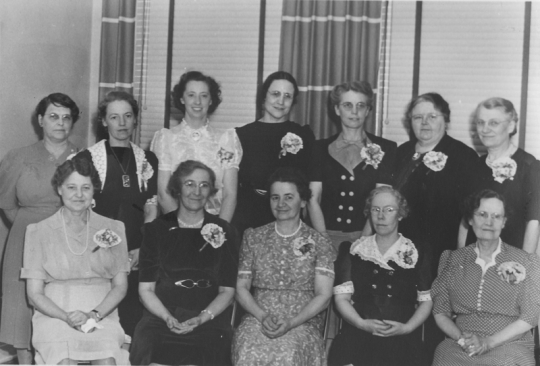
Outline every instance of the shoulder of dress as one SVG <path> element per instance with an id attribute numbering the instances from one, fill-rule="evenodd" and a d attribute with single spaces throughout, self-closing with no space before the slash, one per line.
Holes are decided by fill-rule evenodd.
<path id="1" fill-rule="evenodd" d="M 366 132 L 366 134 L 371 141 L 380 145 L 381 145 L 381 147 L 389 149 L 397 149 L 397 143 L 394 141 L 378 136 L 372 134 L 368 132 Z"/>
<path id="2" fill-rule="evenodd" d="M 514 160 L 518 160 L 515 162 L 519 163 L 517 164 L 522 163 L 528 166 L 535 165 L 540 166 L 540 161 L 539 161 L 532 155 L 524 150 L 520 148 L 516 151 L 513 156 Z"/>

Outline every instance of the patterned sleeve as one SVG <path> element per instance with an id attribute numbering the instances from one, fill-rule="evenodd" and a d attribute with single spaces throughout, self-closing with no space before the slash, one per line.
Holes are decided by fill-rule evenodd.
<path id="1" fill-rule="evenodd" d="M 315 236 L 316 248 L 317 248 L 316 255 L 315 271 L 316 275 L 323 275 L 329 277 L 333 279 L 335 277 L 334 266 L 334 262 L 336 259 L 336 251 L 331 242 L 331 241 L 321 235 L 317 232 L 314 236 Z"/>
<path id="2" fill-rule="evenodd" d="M 540 161 L 534 160 L 532 164 L 529 167 L 528 178 L 524 185 L 524 191 L 528 194 L 529 198 L 527 201 L 526 220 L 527 222 L 533 220 L 540 220 Z"/>
<path id="3" fill-rule="evenodd" d="M 170 130 L 163 128 L 155 133 L 151 143 L 150 149 L 157 157 L 159 161 L 158 169 L 164 171 L 172 171 L 172 156 L 170 136 L 171 134 Z"/>
<path id="4" fill-rule="evenodd" d="M 23 160 L 19 157 L 23 154 L 17 153 L 17 150 L 11 150 L 4 158 L 0 164 L 0 208 L 7 210 L 17 209 L 19 207 L 16 192 L 16 185 L 22 170 Z"/>
<path id="5" fill-rule="evenodd" d="M 448 313 L 452 312 L 451 304 L 449 296 L 449 288 L 448 288 L 452 274 L 450 263 L 451 259 L 451 251 L 446 249 L 441 256 L 438 271 L 438 275 L 433 284 L 431 291 L 431 297 L 433 301 L 433 309 L 432 311 L 434 315 L 444 313 Z"/>
<path id="6" fill-rule="evenodd" d="M 238 273 L 238 279 L 252 279 L 253 277 L 252 269 L 254 262 L 254 257 L 253 248 L 251 247 L 252 239 L 254 231 L 251 227 L 245 231 L 243 236 L 243 240 L 240 251 Z"/>
<path id="7" fill-rule="evenodd" d="M 333 291 L 334 294 L 354 293 L 354 287 L 353 283 L 351 279 L 351 261 L 350 248 L 352 244 L 351 242 L 342 242 L 339 248 L 339 252 L 337 258 L 335 262 L 336 276 L 335 285 Z"/>
<path id="8" fill-rule="evenodd" d="M 159 255 L 158 244 L 160 240 L 155 226 L 155 222 L 148 223 L 144 225 L 144 234 L 142 243 L 139 254 L 139 282 L 155 282 L 158 280 L 159 260 Z"/>
<path id="9" fill-rule="evenodd" d="M 219 286 L 235 288 L 238 268 L 238 239 L 239 235 L 236 229 L 231 225 L 226 225 L 226 239 L 221 252 L 221 262 L 218 281 Z"/>
<path id="10" fill-rule="evenodd" d="M 518 300 L 520 311 L 520 319 L 534 327 L 538 325 L 538 323 L 540 312 L 540 258 L 535 254 L 527 254 L 528 262 L 526 265 L 526 277 L 523 283 Z"/>
<path id="11" fill-rule="evenodd" d="M 238 170 L 242 158 L 243 152 L 241 144 L 235 129 L 227 129 L 220 138 L 219 143 L 218 159 L 220 163 L 224 170 L 233 168 Z"/>
<path id="12" fill-rule="evenodd" d="M 428 301 L 432 300 L 431 295 L 432 278 L 431 271 L 431 258 L 426 250 L 424 250 L 422 246 L 418 246 L 420 252 L 419 261 L 418 273 L 417 296 L 417 301 Z"/>
<path id="13" fill-rule="evenodd" d="M 46 280 L 47 278 L 46 272 L 43 267 L 43 262 L 41 242 L 40 239 L 44 235 L 39 230 L 37 224 L 30 224 L 27 228 L 25 237 L 23 267 L 21 270 L 21 278 L 31 279 Z"/>

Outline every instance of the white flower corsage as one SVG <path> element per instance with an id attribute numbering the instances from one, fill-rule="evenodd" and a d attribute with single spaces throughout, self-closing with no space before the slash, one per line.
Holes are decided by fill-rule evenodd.
<path id="1" fill-rule="evenodd" d="M 426 166 L 430 169 L 436 172 L 441 171 L 445 166 L 448 156 L 441 152 L 430 151 L 424 155 L 423 161 Z"/>
<path id="2" fill-rule="evenodd" d="M 201 252 L 205 248 L 208 243 L 214 248 L 218 249 L 217 248 L 221 247 L 226 240 L 225 235 L 223 229 L 219 226 L 210 222 L 209 224 L 204 225 L 202 229 L 201 228 L 201 233 L 202 237 L 207 241 L 200 250 Z"/>
<path id="3" fill-rule="evenodd" d="M 145 191 L 147 190 L 147 186 L 149 179 L 153 176 L 154 172 L 153 168 L 152 167 L 145 158 L 141 165 L 141 171 L 137 171 L 137 174 L 142 184 L 142 186 Z"/>
<path id="4" fill-rule="evenodd" d="M 505 157 L 497 160 L 496 162 L 490 163 L 486 161 L 488 166 L 492 169 L 492 173 L 495 181 L 499 183 L 503 183 L 505 179 L 513 180 L 516 173 L 517 167 L 517 163 L 513 159 L 509 157 Z"/>
<path id="5" fill-rule="evenodd" d="M 408 239 L 404 239 L 401 243 L 393 259 L 396 264 L 403 268 L 407 269 L 414 268 L 418 260 L 418 252 L 414 244 Z"/>
<path id="6" fill-rule="evenodd" d="M 370 143 L 362 148 L 360 154 L 361 158 L 365 160 L 366 165 L 372 165 L 376 170 L 381 162 L 385 154 L 385 153 L 378 144 Z"/>
<path id="7" fill-rule="evenodd" d="M 223 165 L 232 161 L 234 157 L 234 153 L 226 150 L 223 148 L 221 148 L 218 152 L 217 154 L 218 160 L 219 161 L 221 165 Z"/>
<path id="8" fill-rule="evenodd" d="M 303 140 L 297 135 L 293 133 L 289 132 L 281 139 L 281 144 L 282 150 L 280 151 L 279 158 L 286 155 L 287 153 L 296 154 L 303 148 Z"/>
<path id="9" fill-rule="evenodd" d="M 509 261 L 507 262 L 501 263 L 497 269 L 497 273 L 501 276 L 502 279 L 508 283 L 513 284 L 517 284 L 523 281 L 526 277 L 526 270 L 524 266 L 518 262 Z"/>
<path id="10" fill-rule="evenodd" d="M 310 235 L 308 238 L 302 237 L 297 237 L 293 242 L 293 253 L 297 256 L 299 260 L 305 260 L 310 258 L 314 255 L 315 251 L 315 242 Z"/>
<path id="11" fill-rule="evenodd" d="M 123 241 L 120 236 L 110 229 L 102 229 L 94 234 L 93 240 L 97 245 L 92 252 L 94 252 L 101 248 L 107 249 L 119 244 Z"/>

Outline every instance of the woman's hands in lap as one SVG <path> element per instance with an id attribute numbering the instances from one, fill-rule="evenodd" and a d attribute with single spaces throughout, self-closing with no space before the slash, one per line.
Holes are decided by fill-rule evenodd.
<path id="1" fill-rule="evenodd" d="M 190 332 L 200 325 L 202 321 L 200 317 L 195 317 L 187 320 L 181 323 L 177 322 L 179 321 L 170 314 L 165 320 L 168 327 L 173 333 L 180 334 L 185 334 Z"/>
<path id="2" fill-rule="evenodd" d="M 482 355 L 489 351 L 490 347 L 488 343 L 487 338 L 480 337 L 474 334 L 465 332 L 462 336 L 463 341 L 460 345 L 465 352 L 470 356 Z"/>
<path id="3" fill-rule="evenodd" d="M 367 332 L 377 336 L 387 336 L 382 334 L 382 332 L 387 331 L 391 326 L 383 321 L 382 320 L 372 319 L 364 319 L 363 322 L 357 327 Z"/>
<path id="4" fill-rule="evenodd" d="M 382 328 L 373 333 L 374 335 L 378 336 L 387 337 L 403 335 L 411 333 L 406 324 L 394 321 L 388 320 L 383 320 L 383 322 L 386 326 L 386 328 Z"/>
<path id="5" fill-rule="evenodd" d="M 68 312 L 67 315 L 67 321 L 66 321 L 69 326 L 77 330 L 82 332 L 81 327 L 83 325 L 88 321 L 88 319 L 94 318 L 97 321 L 99 321 L 93 312 L 87 313 L 83 312 L 79 310 L 74 310 L 76 311 Z M 89 331 L 90 332 L 94 331 L 94 328 Z"/>
<path id="6" fill-rule="evenodd" d="M 284 319 L 274 315 L 268 314 L 263 318 L 262 323 L 262 327 L 261 329 L 263 334 L 264 334 L 269 338 L 273 339 L 278 338 L 282 336 L 288 332 L 292 327 L 290 319 Z"/>

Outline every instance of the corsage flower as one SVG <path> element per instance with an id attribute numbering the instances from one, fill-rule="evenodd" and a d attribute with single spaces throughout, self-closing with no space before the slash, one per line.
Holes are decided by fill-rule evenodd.
<path id="1" fill-rule="evenodd" d="M 360 154 L 361 158 L 365 160 L 366 165 L 372 165 L 376 170 L 381 162 L 385 154 L 385 153 L 378 144 L 373 143 L 369 143 L 361 149 Z"/>
<path id="2" fill-rule="evenodd" d="M 523 281 L 526 277 L 526 271 L 525 267 L 521 264 L 517 262 L 511 261 L 501 263 L 497 269 L 497 272 L 502 279 L 508 283 L 513 284 L 517 284 Z"/>
<path id="3" fill-rule="evenodd" d="M 305 260 L 310 258 L 314 256 L 315 250 L 315 242 L 310 235 L 309 237 L 297 237 L 293 242 L 293 253 L 297 256 L 299 260 Z"/>
<path id="4" fill-rule="evenodd" d="M 145 191 L 147 190 L 147 186 L 149 179 L 153 176 L 154 172 L 153 168 L 152 167 L 145 158 L 140 166 L 142 166 L 141 167 L 140 171 L 136 171 L 139 179 L 139 185 L 142 186 Z"/>
<path id="5" fill-rule="evenodd" d="M 101 248 L 107 249 L 120 244 L 122 240 L 120 236 L 110 229 L 102 229 L 94 234 L 93 240 L 97 245 L 92 252 L 94 252 Z"/>
<path id="6" fill-rule="evenodd" d="M 281 144 L 282 150 L 280 151 L 279 158 L 286 155 L 287 153 L 296 154 L 303 148 L 303 140 L 297 135 L 293 133 L 289 132 L 281 139 Z"/>
<path id="7" fill-rule="evenodd" d="M 212 223 L 207 224 L 202 227 L 201 232 L 202 237 L 207 241 L 200 250 L 201 251 L 209 244 L 214 248 L 218 248 L 222 246 L 225 241 L 226 241 L 224 232 L 221 227 L 217 225 Z"/>
<path id="8" fill-rule="evenodd" d="M 234 156 L 234 153 L 226 150 L 224 148 L 220 148 L 220 149 L 217 154 L 218 159 L 220 163 L 222 166 L 229 163 L 233 160 Z"/>
<path id="9" fill-rule="evenodd" d="M 426 166 L 430 169 L 436 172 L 441 171 L 445 166 L 448 156 L 441 152 L 430 151 L 424 155 L 423 161 Z"/>
<path id="10" fill-rule="evenodd" d="M 492 163 L 486 162 L 488 166 L 492 169 L 492 173 L 495 181 L 499 183 L 503 183 L 505 179 L 513 180 L 516 173 L 517 167 L 517 163 L 513 159 L 509 157 L 499 159 Z"/>
<path id="11" fill-rule="evenodd" d="M 418 252 L 416 248 L 410 240 L 406 239 L 401 241 L 401 243 L 393 259 L 396 264 L 403 268 L 407 269 L 414 268 L 418 260 Z"/>

